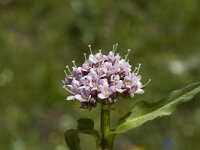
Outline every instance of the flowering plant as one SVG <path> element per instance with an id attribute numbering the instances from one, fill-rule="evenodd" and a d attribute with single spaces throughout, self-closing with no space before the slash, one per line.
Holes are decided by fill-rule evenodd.
<path id="1" fill-rule="evenodd" d="M 97 106 L 99 102 L 101 105 L 101 126 L 100 133 L 93 129 L 94 124 L 92 120 L 84 118 L 78 120 L 78 130 L 72 129 L 65 131 L 65 138 L 69 148 L 74 150 L 80 148 L 79 142 L 80 142 L 78 134 L 80 132 L 87 134 L 93 135 L 96 139 L 97 143 L 97 148 L 106 149 L 112 149 L 114 139 L 117 133 L 122 133 L 133 128 L 137 127 L 141 125 L 147 121 L 154 119 L 160 116 L 170 115 L 175 109 L 180 104 L 189 100 L 200 91 L 200 83 L 196 83 L 179 90 L 174 91 L 167 97 L 158 102 L 153 104 L 149 104 L 145 102 L 140 102 L 135 104 L 130 112 L 121 119 L 120 120 L 118 126 L 113 130 L 110 129 L 110 106 L 117 101 L 118 96 L 123 95 L 121 96 L 129 97 L 133 98 L 135 94 L 144 94 L 144 87 L 151 81 L 149 80 L 144 86 L 141 82 L 141 77 L 142 76 L 138 75 L 141 65 L 140 63 L 133 71 L 129 63 L 128 56 L 130 52 L 129 48 L 127 54 L 124 59 L 116 52 L 117 44 L 113 46 L 113 50 L 107 55 L 103 55 L 101 49 L 97 54 L 93 54 L 90 44 L 89 46 L 90 54 L 88 59 L 84 53 L 85 61 L 81 67 L 77 67 L 74 60 L 73 62 L 72 72 L 67 65 L 68 74 L 65 70 L 66 77 L 63 83 L 66 90 L 71 93 L 71 96 L 67 96 L 67 100 L 78 100 L 81 104 L 81 108 L 87 109 L 91 109 Z"/>

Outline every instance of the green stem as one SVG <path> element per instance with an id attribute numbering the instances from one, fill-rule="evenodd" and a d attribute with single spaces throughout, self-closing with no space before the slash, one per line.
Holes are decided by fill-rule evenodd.
<path id="1" fill-rule="evenodd" d="M 112 146 L 112 136 L 110 136 L 110 110 L 109 106 L 105 105 L 102 104 L 101 109 L 101 149 L 104 150 L 111 150 Z"/>

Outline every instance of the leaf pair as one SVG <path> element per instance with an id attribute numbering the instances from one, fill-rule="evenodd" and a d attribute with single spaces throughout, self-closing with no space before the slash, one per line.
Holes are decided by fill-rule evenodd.
<path id="1" fill-rule="evenodd" d="M 79 133 L 82 133 L 91 135 L 95 137 L 96 139 L 97 146 L 98 146 L 100 138 L 99 132 L 96 130 L 94 130 L 94 124 L 93 120 L 86 118 L 82 118 L 77 121 L 78 123 L 77 131 L 76 129 L 72 129 L 65 131 L 65 140 L 70 150 L 81 150 L 80 143 Z"/>

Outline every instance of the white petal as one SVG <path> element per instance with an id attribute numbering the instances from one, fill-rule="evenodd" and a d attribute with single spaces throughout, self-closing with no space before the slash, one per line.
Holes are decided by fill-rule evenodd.
<path id="1" fill-rule="evenodd" d="M 74 100 L 75 98 L 75 96 L 69 96 L 68 95 L 67 100 Z"/>
<path id="2" fill-rule="evenodd" d="M 90 54 L 89 59 L 89 61 L 93 62 L 91 63 L 96 63 L 97 61 L 94 55 Z"/>
<path id="3" fill-rule="evenodd" d="M 141 75 L 138 75 L 137 78 L 138 81 L 142 80 L 141 79 Z"/>
<path id="4" fill-rule="evenodd" d="M 107 79 L 101 79 L 100 82 L 100 84 L 106 88 L 109 86 L 108 83 Z"/>
<path id="5" fill-rule="evenodd" d="M 72 88 L 72 85 L 66 85 L 70 88 Z"/>
<path id="6" fill-rule="evenodd" d="M 84 86 L 80 86 L 82 87 L 78 87 L 78 89 L 85 89 L 87 87 Z"/>
<path id="7" fill-rule="evenodd" d="M 129 85 L 127 85 L 126 88 L 131 89 L 131 86 Z"/>
<path id="8" fill-rule="evenodd" d="M 80 84 L 78 80 L 74 79 L 72 82 L 73 84 L 78 85 Z"/>
<path id="9" fill-rule="evenodd" d="M 117 92 L 122 93 L 126 90 L 120 89 L 116 89 Z"/>
<path id="10" fill-rule="evenodd" d="M 101 53 L 97 53 L 96 52 L 95 57 L 100 57 L 101 55 Z"/>
<path id="11" fill-rule="evenodd" d="M 114 55 L 113 51 L 110 51 L 109 54 L 110 55 L 114 56 Z"/>
<path id="12" fill-rule="evenodd" d="M 76 96 L 75 94 L 75 98 L 81 102 L 84 102 L 88 100 L 84 99 L 83 98 L 80 94 L 77 94 Z"/>
<path id="13" fill-rule="evenodd" d="M 142 88 L 143 86 L 141 82 L 139 82 L 137 83 L 139 88 Z"/>
<path id="14" fill-rule="evenodd" d="M 101 99 L 103 99 L 107 98 L 104 94 L 100 93 L 99 95 L 98 93 L 98 97 Z"/>
<path id="15" fill-rule="evenodd" d="M 78 95 L 75 95 L 75 98 L 80 101 L 83 100 L 82 96 L 80 94 L 76 94 Z"/>
<path id="16" fill-rule="evenodd" d="M 144 90 L 142 89 L 137 89 L 135 93 L 138 94 L 143 94 L 144 92 Z"/>

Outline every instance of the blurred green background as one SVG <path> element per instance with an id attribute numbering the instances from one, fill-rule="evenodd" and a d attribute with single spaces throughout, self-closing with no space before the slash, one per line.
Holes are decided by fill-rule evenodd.
<path id="1" fill-rule="evenodd" d="M 81 117 L 87 117 L 95 120 L 95 128 L 99 129 L 99 107 L 90 111 L 81 109 L 78 102 L 67 102 L 65 98 L 69 95 L 62 87 L 62 80 L 65 76 L 63 71 L 66 65 L 71 65 L 71 61 L 75 59 L 78 66 L 84 61 L 83 52 L 89 53 L 87 45 L 91 43 L 94 53 L 101 49 L 105 55 L 111 49 L 113 44 L 119 43 L 118 52 L 122 55 L 126 55 L 128 47 L 132 49 L 130 56 L 130 62 L 134 67 L 139 63 L 143 63 L 140 72 L 143 78 L 141 82 L 145 83 L 150 77 L 153 81 L 145 88 L 145 94 L 136 96 L 134 100 L 119 100 L 117 105 L 113 106 L 119 111 L 112 112 L 113 126 L 116 124 L 118 118 L 124 115 L 128 109 L 132 106 L 135 101 L 144 100 L 151 102 L 158 100 L 166 95 L 171 91 L 197 81 L 200 79 L 200 0 L 111 0 L 107 1 L 91 0 L 0 0 L 0 150 L 67 150 L 63 135 L 65 130 L 77 127 L 76 120 Z M 114 148 L 116 150 L 200 150 L 200 94 L 194 100 L 188 103 L 183 106 L 171 116 L 158 119 L 152 122 L 147 123 L 141 127 L 124 134 L 117 136 Z M 81 146 L 86 150 L 95 149 L 95 142 L 93 138 L 86 135 L 81 135 Z"/>

